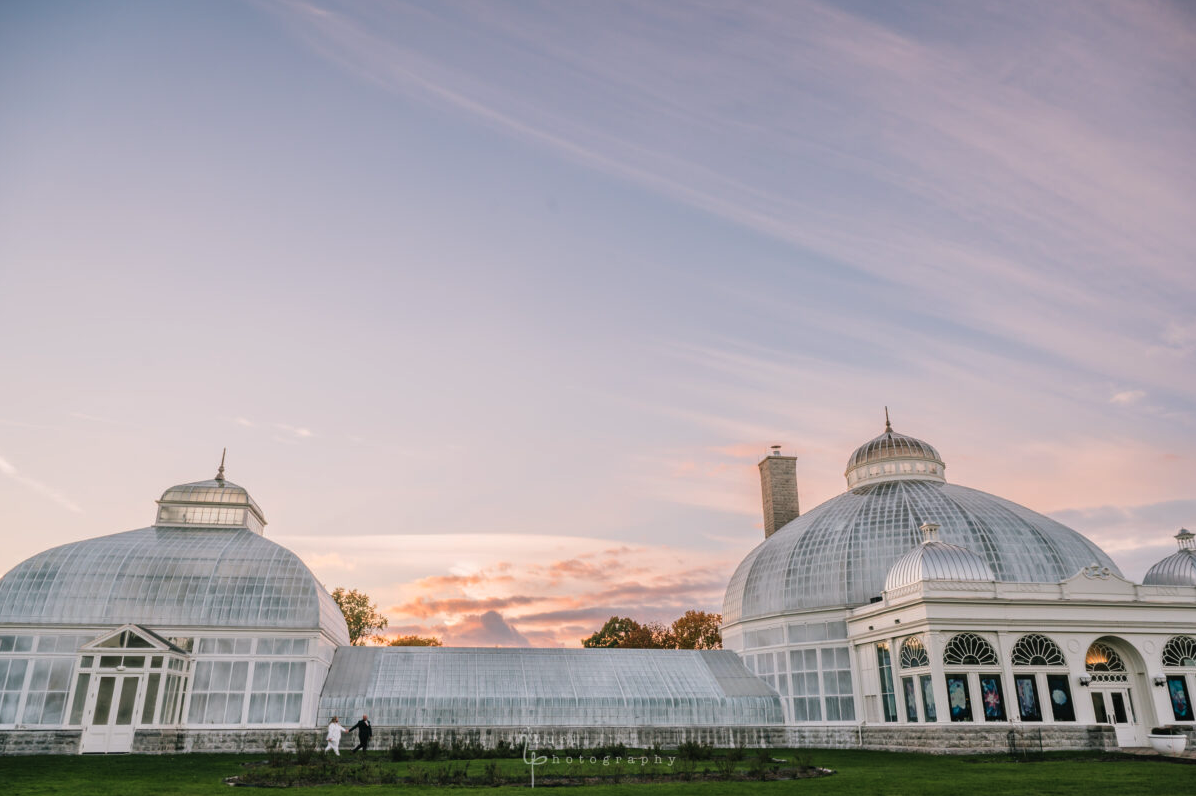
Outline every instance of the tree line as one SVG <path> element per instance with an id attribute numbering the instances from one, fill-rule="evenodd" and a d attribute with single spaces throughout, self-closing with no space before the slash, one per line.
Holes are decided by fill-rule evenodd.
<path id="1" fill-rule="evenodd" d="M 669 625 L 653 622 L 641 623 L 629 617 L 611 616 L 600 630 L 581 640 L 582 647 L 591 648 L 683 649 L 722 649 L 720 626 L 723 618 L 721 614 L 690 610 Z"/>
<path id="2" fill-rule="evenodd" d="M 611 616 L 598 631 L 581 640 L 582 647 L 590 648 L 697 649 L 718 649 L 722 647 L 720 629 L 722 614 L 690 610 L 669 625 L 655 622 L 641 623 L 629 617 Z M 351 645 L 360 646 L 369 644 L 387 646 L 443 646 L 441 638 L 433 636 L 405 635 L 387 638 L 379 633 L 388 626 L 388 619 L 378 611 L 378 607 L 364 592 L 337 587 L 331 595 L 341 610 L 348 628 Z"/>

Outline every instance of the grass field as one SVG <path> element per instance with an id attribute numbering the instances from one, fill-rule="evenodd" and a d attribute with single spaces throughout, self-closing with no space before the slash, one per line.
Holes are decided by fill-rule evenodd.
<path id="1" fill-rule="evenodd" d="M 1159 759 L 1089 754 L 1062 755 L 1035 762 L 1014 762 L 1002 756 L 957 757 L 840 750 L 774 750 L 775 757 L 801 760 L 837 771 L 833 776 L 814 779 L 768 782 L 680 782 L 596 785 L 565 789 L 594 795 L 651 790 L 652 794 L 785 794 L 915 796 L 1002 794 L 1089 795 L 1095 789 L 1123 796 L 1170 794 L 1196 794 L 1196 767 Z M 0 786 L 5 794 L 80 794 L 135 796 L 158 794 L 229 794 L 223 778 L 244 773 L 243 763 L 262 760 L 262 755 L 204 755 L 166 756 L 52 756 L 0 758 Z M 307 796 L 373 794 L 399 789 L 409 793 L 443 791 L 445 787 L 398 785 L 331 785 L 293 789 Z M 524 786 L 450 787 L 452 791 L 527 792 Z M 519 759 L 499 761 L 505 771 L 514 773 L 528 770 Z M 550 764 L 537 767 L 537 778 L 554 774 Z M 432 763 L 394 763 L 400 769 Z M 345 755 L 339 765 L 354 766 L 352 758 Z M 485 761 L 472 761 L 475 773 Z M 376 761 L 387 761 L 385 753 L 377 753 Z"/>

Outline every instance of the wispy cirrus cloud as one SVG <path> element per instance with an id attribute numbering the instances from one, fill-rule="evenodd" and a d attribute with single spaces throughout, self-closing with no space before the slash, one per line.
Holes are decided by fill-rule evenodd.
<path id="1" fill-rule="evenodd" d="M 1115 393 L 1109 399 L 1111 403 L 1123 405 L 1128 405 L 1137 403 L 1147 396 L 1146 392 L 1141 390 L 1129 390 Z"/>
<path id="2" fill-rule="evenodd" d="M 1053 518 L 1083 533 L 1097 543 L 1116 560 L 1124 574 L 1132 580 L 1140 581 L 1150 566 L 1176 550 L 1174 536 L 1181 527 L 1196 525 L 1196 499 L 1177 499 L 1137 505 L 1099 505 L 1055 511 L 1050 513 Z"/>
<path id="3" fill-rule="evenodd" d="M 25 487 L 49 499 L 63 508 L 74 513 L 83 513 L 82 508 L 60 491 L 36 479 L 23 475 L 13 464 L 0 457 L 0 474 Z"/>
<path id="4" fill-rule="evenodd" d="M 1128 9 L 1113 3 L 978 8 L 979 20 L 950 14 L 898 24 L 882 15 L 809 0 L 701 9 L 537 10 L 499 4 L 396 5 L 364 11 L 338 2 L 281 4 L 284 19 L 322 56 L 387 90 L 453 108 L 484 123 L 583 164 L 830 258 L 842 268 L 863 272 L 913 291 L 919 311 L 1051 356 L 1093 373 L 1115 372 L 1196 396 L 1196 382 L 1174 383 L 1174 366 L 1142 354 L 1166 340 L 1174 356 L 1189 357 L 1190 311 L 1178 297 L 1194 295 L 1196 280 L 1181 254 L 1196 249 L 1196 231 L 1186 222 L 1196 178 L 1165 155 L 1193 145 L 1189 110 L 1163 100 L 1191 53 L 1192 28 L 1164 4 Z M 1143 90 L 1109 53 L 1121 53 L 1161 80 Z M 1151 278 L 1132 284 L 1123 281 L 1123 264 L 1131 261 Z M 1134 114 L 1152 119 L 1151 130 L 1109 123 Z M 1063 46 L 1039 31 L 1067 29 Z M 702 57 L 674 42 L 703 41 Z M 727 151 L 726 140 L 740 141 L 743 149 Z M 466 39 L 477 47 L 440 46 Z"/>

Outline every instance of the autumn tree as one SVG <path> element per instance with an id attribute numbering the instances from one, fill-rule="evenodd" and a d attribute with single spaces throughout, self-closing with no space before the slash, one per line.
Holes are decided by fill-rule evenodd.
<path id="1" fill-rule="evenodd" d="M 426 637 L 415 635 L 403 635 L 390 638 L 376 637 L 386 646 L 398 647 L 403 646 L 434 647 L 441 647 L 443 644 L 440 638 L 432 636 Z"/>
<path id="2" fill-rule="evenodd" d="M 611 616 L 606 622 L 601 629 L 581 641 L 582 647 L 593 648 L 610 648 L 617 647 L 633 633 L 641 628 L 640 624 L 634 620 L 626 617 Z"/>
<path id="3" fill-rule="evenodd" d="M 723 615 L 701 611 L 690 610 L 672 623 L 671 635 L 677 649 L 722 649 L 722 644 L 720 627 Z"/>
<path id="4" fill-rule="evenodd" d="M 641 624 L 637 623 L 636 627 L 620 642 L 619 647 L 633 649 L 664 649 L 675 648 L 675 643 L 669 628 L 660 623 L 647 623 Z"/>
<path id="5" fill-rule="evenodd" d="M 360 646 L 365 644 L 375 632 L 384 629 L 387 625 L 387 619 L 378 612 L 377 607 L 366 594 L 357 590 L 347 590 L 338 586 L 331 595 L 340 608 L 347 624 L 351 645 Z"/>
<path id="6" fill-rule="evenodd" d="M 722 647 L 719 627 L 722 620 L 722 615 L 690 610 L 668 626 L 658 623 L 641 623 L 628 617 L 611 616 L 600 630 L 581 641 L 583 647 L 596 648 L 685 649 L 718 649 Z"/>

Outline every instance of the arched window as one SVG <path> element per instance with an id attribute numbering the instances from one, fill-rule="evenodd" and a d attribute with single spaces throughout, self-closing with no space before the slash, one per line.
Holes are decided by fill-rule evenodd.
<path id="1" fill-rule="evenodd" d="M 1196 667 L 1196 639 L 1189 636 L 1175 636 L 1168 640 L 1163 649 L 1162 658 L 1163 666 L 1171 668 L 1188 667 Z"/>
<path id="2" fill-rule="evenodd" d="M 1166 685 L 1176 721 L 1190 722 L 1196 719 L 1191 701 L 1193 675 L 1176 669 L 1196 669 L 1196 639 L 1190 636 L 1174 636 L 1167 641 L 1162 652 L 1163 668 L 1173 670 L 1165 675 Z"/>
<path id="3" fill-rule="evenodd" d="M 910 669 L 929 666 L 928 654 L 922 641 L 919 636 L 912 636 L 903 641 L 900 651 L 900 665 L 902 669 Z"/>
<path id="4" fill-rule="evenodd" d="M 1101 642 L 1094 642 L 1089 648 L 1086 655 L 1086 671 L 1098 682 L 1128 682 L 1128 677 L 1124 662 L 1113 648 Z"/>
<path id="5" fill-rule="evenodd" d="M 978 635 L 971 633 L 962 633 L 954 636 L 949 640 L 944 651 L 943 660 L 945 665 L 998 665 L 998 659 L 991 645 Z"/>
<path id="6" fill-rule="evenodd" d="M 1066 662 L 1060 649 L 1052 640 L 1042 634 L 1027 634 L 1018 639 L 1012 650 L 1011 657 L 1014 666 L 1064 666 Z"/>

